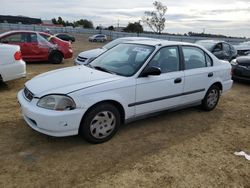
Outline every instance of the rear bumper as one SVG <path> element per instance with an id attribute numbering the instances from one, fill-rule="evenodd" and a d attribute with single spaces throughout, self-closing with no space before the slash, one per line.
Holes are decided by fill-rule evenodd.
<path id="1" fill-rule="evenodd" d="M 8 81 L 18 79 L 26 76 L 26 64 L 23 60 L 19 60 L 19 61 L 14 62 L 10 64 L 7 64 L 3 66 L 0 73 L 2 78 L 2 81 Z"/>

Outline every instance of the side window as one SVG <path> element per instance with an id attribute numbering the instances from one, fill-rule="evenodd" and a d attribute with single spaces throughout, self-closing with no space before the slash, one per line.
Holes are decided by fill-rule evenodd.
<path id="1" fill-rule="evenodd" d="M 29 34 L 25 35 L 27 36 L 27 42 L 33 43 L 37 43 L 37 35 L 34 33 Z"/>
<path id="2" fill-rule="evenodd" d="M 48 41 L 49 41 L 50 38 L 51 37 L 43 34 L 40 34 L 40 36 L 41 36 Z"/>
<path id="3" fill-rule="evenodd" d="M 63 34 L 63 35 L 60 36 L 65 39 L 70 38 L 68 36 Z"/>
<path id="4" fill-rule="evenodd" d="M 222 51 L 223 47 L 222 49 L 222 43 L 219 43 L 215 45 L 213 52 L 218 52 Z"/>
<path id="5" fill-rule="evenodd" d="M 185 66 L 186 70 L 190 69 L 201 68 L 206 67 L 206 62 L 205 53 L 200 49 L 196 47 L 190 47 L 184 46 L 183 48 L 182 46 L 184 56 L 185 64 Z"/>
<path id="6" fill-rule="evenodd" d="M 1 42 L 6 43 L 18 43 L 25 42 L 25 36 L 22 34 L 15 34 L 8 36 L 2 39 L 1 38 Z"/>
<path id="7" fill-rule="evenodd" d="M 155 66 L 160 68 L 162 72 L 163 73 L 179 71 L 179 57 L 178 48 L 176 47 L 164 47 L 159 50 L 154 57 L 150 62 L 148 65 L 151 66 Z"/>
<path id="8" fill-rule="evenodd" d="M 228 54 L 230 51 L 230 46 L 228 44 L 224 43 L 223 44 L 223 51 L 227 52 Z"/>

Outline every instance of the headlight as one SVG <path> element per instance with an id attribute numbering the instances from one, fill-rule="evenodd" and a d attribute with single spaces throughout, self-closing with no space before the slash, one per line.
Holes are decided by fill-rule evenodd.
<path id="1" fill-rule="evenodd" d="M 74 103 L 73 99 L 67 96 L 63 95 L 48 95 L 43 97 L 38 101 L 37 106 L 38 106 L 42 108 L 53 110 L 62 111 L 68 110 L 72 110 L 76 108 L 75 101 Z"/>
<path id="2" fill-rule="evenodd" d="M 238 65 L 237 61 L 238 60 L 234 59 L 230 62 L 232 65 Z"/>

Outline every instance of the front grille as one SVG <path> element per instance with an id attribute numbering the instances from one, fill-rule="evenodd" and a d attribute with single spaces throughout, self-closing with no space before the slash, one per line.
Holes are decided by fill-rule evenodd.
<path id="1" fill-rule="evenodd" d="M 88 59 L 83 57 L 78 56 L 77 59 L 77 60 L 81 62 L 84 62 Z"/>
<path id="2" fill-rule="evenodd" d="M 26 100 L 31 101 L 33 99 L 34 95 L 34 94 L 25 87 L 23 93 L 24 91 L 24 95 L 26 99 Z"/>

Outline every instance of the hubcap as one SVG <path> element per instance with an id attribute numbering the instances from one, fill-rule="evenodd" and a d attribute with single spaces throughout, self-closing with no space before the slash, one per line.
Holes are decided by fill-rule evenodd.
<path id="1" fill-rule="evenodd" d="M 109 111 L 102 111 L 95 116 L 91 122 L 90 127 L 90 131 L 92 136 L 98 139 L 101 139 L 105 138 L 111 134 L 115 127 L 116 121 L 116 119 L 113 113 Z"/>
<path id="2" fill-rule="evenodd" d="M 218 90 L 214 89 L 212 90 L 211 90 L 208 96 L 207 100 L 207 104 L 209 108 L 213 108 L 217 103 L 219 97 L 219 93 Z"/>

